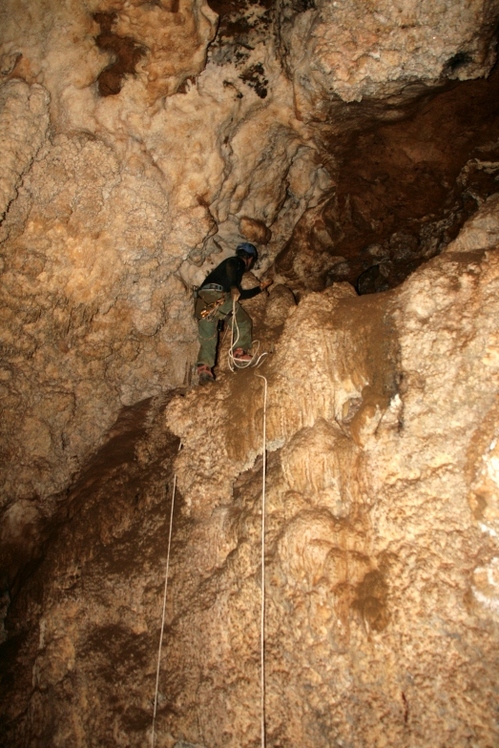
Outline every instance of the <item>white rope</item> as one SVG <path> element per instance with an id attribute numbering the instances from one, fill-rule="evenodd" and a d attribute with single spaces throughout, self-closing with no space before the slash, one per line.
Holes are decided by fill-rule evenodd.
<path id="1" fill-rule="evenodd" d="M 169 534 L 165 574 L 165 580 L 163 602 L 161 630 L 158 652 L 155 692 L 153 714 L 151 737 L 151 748 L 154 748 L 155 738 L 155 722 L 156 718 L 159 689 L 159 681 L 160 671 L 161 653 L 163 640 L 165 619 L 169 568 L 171 545 L 174 506 L 176 487 L 176 474 L 174 476 L 172 496 L 170 518 Z"/>
<path id="2" fill-rule="evenodd" d="M 267 397 L 267 379 L 260 373 L 255 375 L 264 380 L 263 426 L 263 446 L 262 453 L 263 457 L 262 476 L 262 510 L 261 533 L 261 621 L 260 644 L 260 665 L 261 687 L 261 747 L 265 748 L 266 742 L 266 724 L 265 701 L 265 524 L 266 502 L 266 419 Z"/>
<path id="3" fill-rule="evenodd" d="M 237 346 L 240 336 L 240 332 L 236 317 L 236 308 L 237 300 L 233 297 L 232 304 L 231 337 L 231 342 L 228 355 L 229 368 L 233 373 L 237 369 L 243 369 L 251 367 L 256 368 L 262 363 L 264 358 L 268 355 L 268 352 L 263 352 L 258 355 L 258 351 L 260 345 L 259 341 L 254 341 L 253 346 L 255 352 L 250 360 L 246 361 L 241 361 L 234 358 L 234 350 Z"/>
<path id="4" fill-rule="evenodd" d="M 255 374 L 264 381 L 263 425 L 262 470 L 262 505 L 261 536 L 261 608 L 260 631 L 260 681 L 261 703 L 261 748 L 265 748 L 266 744 L 265 681 L 265 525 L 266 503 L 266 420 L 267 398 L 267 378 L 260 374 Z M 152 726 L 151 735 L 151 748 L 154 748 L 155 740 L 155 725 L 157 710 L 161 657 L 166 611 L 166 606 L 171 545 L 176 484 L 176 475 L 174 475 L 170 519 L 163 602 L 161 630 L 159 643 Z M 235 299 L 233 305 L 233 321 L 235 318 Z M 266 354 L 262 354 L 261 359 Z"/>

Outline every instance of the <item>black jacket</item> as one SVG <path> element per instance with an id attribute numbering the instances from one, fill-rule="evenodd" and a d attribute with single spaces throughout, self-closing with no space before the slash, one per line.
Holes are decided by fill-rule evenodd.
<path id="1" fill-rule="evenodd" d="M 241 279 L 246 271 L 246 266 L 242 258 L 235 256 L 227 258 L 223 261 L 213 270 L 208 274 L 199 290 L 201 290 L 208 284 L 216 284 L 222 287 L 225 292 L 230 292 L 231 288 L 237 287 L 240 292 L 240 300 L 252 298 L 261 292 L 260 285 L 250 289 L 241 289 Z"/>

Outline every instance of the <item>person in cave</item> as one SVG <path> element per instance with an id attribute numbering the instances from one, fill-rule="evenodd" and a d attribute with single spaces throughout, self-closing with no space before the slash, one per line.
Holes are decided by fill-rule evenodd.
<path id="1" fill-rule="evenodd" d="M 267 288 L 273 282 L 269 279 L 250 289 L 242 289 L 241 284 L 243 275 L 252 268 L 257 259 L 257 249 L 252 243 L 244 242 L 237 246 L 235 255 L 226 259 L 210 272 L 196 293 L 195 315 L 198 322 L 198 337 L 200 345 L 197 363 L 197 371 L 199 383 L 204 384 L 214 381 L 213 368 L 215 364 L 218 341 L 219 322 L 225 320 L 232 312 L 234 319 L 234 325 L 236 336 L 232 343 L 232 355 L 235 366 L 249 365 L 253 356 L 248 352 L 252 346 L 252 325 L 250 317 L 238 301 L 252 298 Z"/>

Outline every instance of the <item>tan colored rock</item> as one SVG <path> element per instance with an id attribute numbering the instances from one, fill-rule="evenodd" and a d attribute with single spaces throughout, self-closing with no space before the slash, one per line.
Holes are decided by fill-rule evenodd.
<path id="1" fill-rule="evenodd" d="M 241 52 L 235 39 L 211 45 L 216 18 L 205 3 L 41 3 L 24 6 L 9 0 L 0 8 L 1 103 L 6 131 L 2 196 L 1 323 L 4 348 L 0 373 L 2 404 L 2 548 L 13 598 L 8 614 L 7 692 L 1 699 L 9 744 L 144 746 L 150 739 L 174 459 L 178 494 L 158 698 L 158 746 L 249 747 L 261 741 L 261 510 L 264 487 L 266 501 L 265 574 L 265 693 L 267 744 L 286 746 L 492 746 L 498 743 L 495 702 L 498 630 L 497 409 L 498 228 L 497 199 L 490 199 L 447 251 L 427 264 L 393 292 L 359 298 L 347 283 L 293 295 L 279 275 L 271 292 L 247 302 L 265 358 L 260 368 L 232 373 L 227 366 L 228 337 L 222 340 L 216 384 L 210 390 L 188 387 L 197 345 L 190 287 L 249 231 L 266 240 L 258 274 L 267 271 L 303 216 L 323 248 L 296 256 L 292 269 L 298 279 L 323 272 L 334 244 L 319 211 L 333 187 L 334 158 L 319 156 L 314 121 L 331 117 L 331 105 L 389 96 L 390 108 L 443 79 L 486 75 L 492 65 L 497 3 L 370 3 L 280 4 L 275 40 L 261 36 Z M 101 96 L 97 80 L 112 57 L 96 45 L 96 14 L 117 12 L 114 32 L 148 48 L 115 95 Z M 250 7 L 247 17 L 270 29 L 264 5 Z M 27 558 L 40 565 L 24 584 L 21 572 Z M 163 393 L 182 387 L 167 405 Z M 101 445 L 85 471 L 81 465 Z"/>
<path id="2" fill-rule="evenodd" d="M 198 264 L 203 276 L 221 248 L 230 253 L 239 239 L 238 215 L 250 216 L 259 232 L 277 219 L 285 191 L 275 189 L 293 163 L 305 175 L 286 204 L 286 226 L 279 229 L 278 246 L 324 180 L 313 144 L 304 147 L 302 130 L 292 115 L 291 90 L 275 59 L 270 65 L 274 96 L 262 101 L 230 62 L 205 64 L 217 17 L 207 4 L 155 5 L 112 3 L 108 6 L 71 2 L 62 9 L 47 0 L 26 12 L 10 1 L 0 9 L 3 121 L 7 136 L 5 140 L 2 212 L 8 209 L 1 227 L 3 334 L 7 349 L 1 378 L 7 413 L 1 429 L 13 459 L 4 464 L 3 492 L 10 499 L 60 491 L 113 421 L 122 405 L 188 382 L 197 346 L 190 291 Z M 108 32 L 146 49 L 134 73 L 126 73 L 117 95 L 99 96 L 98 77 L 112 57 L 95 43 L 100 28 L 94 13 L 113 20 Z M 49 451 L 33 471 L 35 437 L 24 439 L 14 426 L 20 417 L 28 423 L 42 423 L 51 435 Z M 55 416 L 51 406 L 54 389 L 66 400 L 66 411 Z M 276 246 L 265 255 L 262 271 L 270 265 Z M 260 38 L 254 59 L 266 50 Z M 47 140 L 50 113 L 51 139 Z M 238 86 L 246 92 L 239 99 Z"/>
<path id="3" fill-rule="evenodd" d="M 444 251 L 447 253 L 474 251 L 478 246 L 483 250 L 489 249 L 495 249 L 499 241 L 499 228 L 497 222 L 497 214 L 499 203 L 499 194 L 491 196 L 474 216 L 465 225 L 457 238 L 446 247 Z"/>
<path id="4" fill-rule="evenodd" d="M 270 451 L 267 479 L 267 684 L 267 738 L 289 744 L 329 746 L 338 736 L 359 746 L 427 743 L 466 745 L 471 724 L 476 744 L 494 744 L 497 737 L 492 719 L 493 663 L 498 640 L 494 454 L 497 425 L 497 361 L 487 354 L 495 338 L 499 252 L 482 249 L 479 217 L 472 252 L 473 221 L 465 229 L 469 253 L 449 253 L 426 264 L 396 292 L 360 299 L 342 289 L 307 296 L 289 318 L 274 358 L 259 371 L 268 378 L 267 447 Z M 263 383 L 242 372 L 217 385 L 211 398 L 195 394 L 172 404 L 167 420 L 184 441 L 176 467 L 188 514 L 205 522 L 220 503 L 235 515 L 259 512 L 259 462 L 244 473 L 249 458 L 261 451 Z M 246 548 L 250 524 L 245 520 L 246 533 L 220 569 L 218 602 L 227 599 L 226 585 L 236 585 L 249 604 L 240 608 L 239 626 L 227 609 L 228 627 L 216 627 L 214 611 L 186 623 L 187 628 L 211 632 L 202 649 L 228 635 L 240 658 L 258 648 L 257 611 L 248 601 L 257 593 L 250 569 L 257 570 L 258 522 L 251 523 L 253 562 Z M 253 737 L 247 740 L 230 727 L 244 716 L 211 703 L 228 745 L 248 744 L 257 737 L 258 701 L 237 677 L 237 701 L 253 714 Z M 199 690 L 196 710 L 203 727 L 190 723 L 189 738 L 219 745 L 206 717 L 203 694 Z M 195 406 L 201 422 L 215 424 L 208 447 L 186 418 Z M 212 685 L 218 689 L 229 677 L 222 656 L 217 665 L 211 661 Z M 470 703 L 465 695 L 478 685 L 483 698 Z M 483 208 L 491 221 L 491 207 Z"/>
<path id="5" fill-rule="evenodd" d="M 265 9 L 255 9 L 245 18 L 252 45 L 239 56 L 225 37 L 210 46 L 218 19 L 206 3 L 151 4 L 112 2 L 107 6 L 70 2 L 62 8 L 48 0 L 24 10 L 10 0 L 1 8 L 0 42 L 3 114 L 7 136 L 4 157 L 2 246 L 4 338 L 8 348 L 1 381 L 9 414 L 3 433 L 13 449 L 15 473 L 5 477 L 8 496 L 47 495 L 61 488 L 114 419 L 121 406 L 187 382 L 196 347 L 190 289 L 245 236 L 265 245 L 258 273 L 266 272 L 302 217 L 314 216 L 334 184 L 314 141 L 315 132 L 303 123 L 302 68 L 309 65 L 310 95 L 330 98 L 329 83 L 346 99 L 385 94 L 415 78 L 435 80 L 447 59 L 454 59 L 454 76 L 484 75 L 491 63 L 489 26 L 497 10 L 495 2 L 484 10 L 480 3 L 452 8 L 450 21 L 442 6 L 385 8 L 381 2 L 366 13 L 354 4 L 311 8 L 297 15 L 284 5 L 273 27 L 288 55 L 284 61 L 275 47 Z M 126 73 L 117 95 L 99 96 L 98 76 L 113 61 L 96 41 L 100 26 L 94 14 L 107 16 L 111 36 L 130 39 L 145 51 L 132 72 Z M 33 440 L 18 438 L 12 425 L 21 411 L 29 423 L 43 423 L 50 434 L 51 451 L 29 479 Z M 331 242 L 323 225 L 316 227 L 325 253 L 303 254 L 293 271 L 300 277 L 319 274 L 330 266 Z M 451 35 L 431 40 L 432 56 L 426 53 L 429 28 L 442 29 L 443 17 Z M 55 418 L 50 405 L 56 388 L 68 408 Z M 79 423 L 67 433 L 67 426 L 79 412 L 99 415 Z M 359 433 L 369 429 L 367 410 L 356 421 Z M 79 393 L 93 391 L 92 403 L 79 403 Z M 351 28 L 358 28 L 358 38 L 346 43 Z M 336 44 L 340 44 L 341 64 L 334 58 Z M 384 33 L 373 40 L 374 26 Z M 411 33 L 418 44 L 406 46 Z M 350 69 L 347 83 L 340 68 Z M 389 55 L 402 55 L 400 64 Z M 282 70 L 291 72 L 292 85 Z"/>
<path id="6" fill-rule="evenodd" d="M 10 203 L 15 199 L 17 189 L 23 176 L 30 168 L 34 159 L 45 140 L 49 124 L 48 107 L 49 98 L 46 91 L 40 85 L 31 87 L 19 80 L 12 80 L 0 88 L 0 127 L 5 134 L 7 139 L 3 141 L 3 155 L 0 170 L 0 223 L 3 219 Z"/>
<path id="7" fill-rule="evenodd" d="M 242 216 L 239 221 L 241 233 L 251 242 L 256 242 L 260 244 L 268 244 L 272 236 L 271 230 L 267 228 L 263 222 L 252 219 L 246 216 Z"/>
<path id="8" fill-rule="evenodd" d="M 154 101 L 161 97 L 171 95 L 189 78 L 197 76 L 203 69 L 206 57 L 206 47 L 212 39 L 216 30 L 217 16 L 205 0 L 183 1 L 151 5 L 135 2 L 129 4 L 121 3 L 118 9 L 115 4 L 113 10 L 118 13 L 113 29 L 118 36 L 132 38 L 147 50 L 138 66 L 138 77 L 144 82 L 149 100 Z"/>
<path id="9" fill-rule="evenodd" d="M 283 3 L 281 39 L 286 53 L 286 63 L 294 84 L 299 109 L 304 117 L 328 111 L 326 102 L 339 98 L 348 102 L 371 98 L 398 96 L 417 82 L 431 84 L 445 77 L 464 80 L 488 74 L 495 58 L 493 28 L 499 5 L 478 0 L 471 2 L 425 2 L 409 0 L 394 3 L 389 0 L 376 0 L 367 5 L 362 2 L 329 2 L 325 0 L 296 13 L 291 3 Z"/>
<path id="10" fill-rule="evenodd" d="M 25 635 L 22 651 L 8 666 L 16 675 L 3 707 L 12 746 L 21 745 L 26 734 L 43 734 L 46 740 L 84 747 L 93 738 L 130 746 L 150 742 L 171 498 L 176 496 L 155 729 L 157 744 L 242 748 L 261 742 L 261 510 L 265 488 L 265 691 L 266 743 L 329 748 L 336 740 L 358 746 L 495 745 L 498 737 L 494 714 L 497 646 L 499 641 L 497 507 L 497 381 L 499 362 L 493 355 L 499 299 L 499 248 L 482 248 L 479 216 L 466 226 L 467 252 L 446 252 L 420 268 L 398 290 L 360 298 L 347 283 L 305 296 L 297 306 L 283 303 L 284 293 L 276 288 L 284 331 L 271 356 L 257 369 L 231 373 L 223 356 L 212 388 L 189 388 L 166 404 L 158 400 L 126 409 L 110 434 L 110 440 L 73 488 L 67 500 L 72 522 L 63 523 L 38 572 L 14 603 L 10 624 Z M 263 320 L 273 294 L 252 300 L 254 319 Z M 164 418 L 181 439 L 181 450 L 164 428 Z M 19 505 L 8 513 L 14 523 L 26 508 Z M 492 231 L 491 204 L 483 208 Z M 33 592 L 43 585 L 43 602 Z M 266 476 L 261 458 L 266 448 Z"/>

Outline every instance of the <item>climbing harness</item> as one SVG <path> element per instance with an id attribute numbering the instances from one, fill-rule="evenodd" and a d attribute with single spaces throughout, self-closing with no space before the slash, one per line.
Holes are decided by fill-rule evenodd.
<path id="1" fill-rule="evenodd" d="M 223 287 L 216 284 L 210 284 L 194 290 L 194 295 L 196 300 L 195 307 L 195 315 L 197 319 L 210 320 L 215 317 L 219 309 L 226 301 L 226 294 L 224 291 Z M 221 294 L 218 299 L 208 301 L 202 296 L 203 291 L 214 291 Z"/>
<path id="2" fill-rule="evenodd" d="M 154 748 L 155 740 L 155 722 L 156 718 L 159 689 L 159 683 L 161 654 L 164 631 L 166 608 L 168 581 L 169 567 L 173 521 L 176 486 L 176 475 L 174 475 L 171 506 L 169 531 L 165 577 L 161 629 L 158 654 L 154 702 L 152 726 L 151 733 L 151 748 Z M 181 445 L 178 446 L 180 450 Z"/>
<path id="3" fill-rule="evenodd" d="M 206 306 L 206 308 L 200 312 L 201 318 L 206 319 L 213 319 L 218 311 L 219 307 L 223 305 L 225 301 L 224 297 L 217 300 Z"/>

